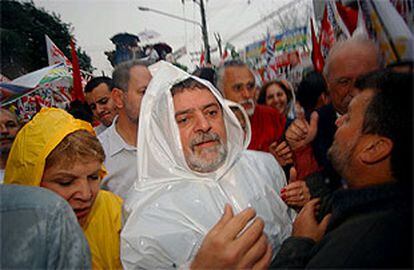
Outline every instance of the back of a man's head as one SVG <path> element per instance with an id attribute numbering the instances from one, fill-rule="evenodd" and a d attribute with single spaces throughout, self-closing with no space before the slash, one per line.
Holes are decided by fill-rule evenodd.
<path id="1" fill-rule="evenodd" d="M 339 54 L 346 54 L 350 60 L 352 57 L 359 57 L 361 61 L 372 60 L 376 62 L 375 67 L 379 69 L 382 65 L 382 57 L 378 47 L 373 40 L 361 35 L 357 35 L 350 38 L 346 40 L 338 41 L 331 49 L 325 62 L 323 73 L 326 78 L 330 76 L 330 68 L 332 64 L 336 59 Z M 341 63 L 345 65 L 347 63 Z"/>
<path id="2" fill-rule="evenodd" d="M 393 177 L 402 183 L 412 185 L 412 167 L 413 125 L 412 104 L 413 74 L 405 73 L 396 73 L 388 71 L 371 73 L 361 78 L 356 82 L 356 87 L 362 90 L 367 89 L 373 89 L 375 94 L 366 109 L 362 130 L 362 134 L 374 134 L 386 137 L 392 140 L 393 144 L 391 155 L 391 168 Z"/>
<path id="3" fill-rule="evenodd" d="M 130 79 L 130 69 L 136 66 L 140 66 L 147 67 L 152 64 L 152 62 L 145 60 L 132 60 L 130 61 L 122 62 L 116 66 L 112 74 L 113 87 L 121 90 L 125 92 L 127 92 L 128 88 L 128 84 Z"/>
<path id="4" fill-rule="evenodd" d="M 305 112 L 310 112 L 318 108 L 317 107 L 318 101 L 323 94 L 327 94 L 327 88 L 326 83 L 322 75 L 318 72 L 312 71 L 301 81 L 298 87 L 296 95 L 296 99 L 300 104 L 304 108 Z"/>

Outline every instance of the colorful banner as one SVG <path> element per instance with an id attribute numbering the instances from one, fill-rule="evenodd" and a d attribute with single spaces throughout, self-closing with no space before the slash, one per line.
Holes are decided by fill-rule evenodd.
<path id="1" fill-rule="evenodd" d="M 414 36 L 404 20 L 389 0 L 385 1 L 376 1 L 368 0 L 359 2 L 365 21 L 367 30 L 371 38 L 374 38 L 377 42 L 386 64 L 407 60 L 414 61 L 414 50 L 413 46 L 414 42 Z"/>
<path id="2" fill-rule="evenodd" d="M 304 47 L 307 43 L 307 28 L 305 25 L 304 27 L 300 27 L 290 30 L 287 31 L 281 34 L 275 36 L 275 51 L 278 52 L 298 49 L 300 47 Z"/>
<path id="3" fill-rule="evenodd" d="M 57 107 L 67 109 L 70 103 L 70 95 L 69 91 L 72 87 L 72 76 L 65 65 L 61 63 L 41 69 L 31 73 L 22 76 L 10 82 L 1 82 L 0 85 L 2 106 L 7 107 L 11 107 L 12 109 L 22 121 L 29 121 L 37 111 L 39 111 L 41 107 Z M 9 95 L 3 95 L 8 91 Z"/>
<path id="4" fill-rule="evenodd" d="M 245 47 L 245 60 L 252 69 L 258 71 L 263 81 L 279 78 L 287 78 L 293 69 L 300 70 L 296 67 L 301 65 L 301 59 L 300 55 L 306 50 L 308 40 L 307 33 L 308 29 L 306 26 L 296 28 L 277 35 L 267 35 L 265 39 L 260 41 L 255 42 Z"/>

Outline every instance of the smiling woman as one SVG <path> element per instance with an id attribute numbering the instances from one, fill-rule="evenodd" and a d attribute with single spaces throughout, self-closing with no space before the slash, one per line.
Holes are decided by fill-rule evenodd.
<path id="1" fill-rule="evenodd" d="M 74 118 L 63 110 L 52 108 L 43 108 L 34 118 L 21 129 L 16 138 L 10 153 L 5 173 L 5 183 L 44 187 L 55 192 L 67 201 L 74 211 L 88 241 L 92 256 L 92 267 L 98 269 L 116 269 L 121 268 L 119 253 L 119 234 L 121 227 L 121 208 L 122 200 L 112 193 L 99 190 L 100 179 L 106 174 L 102 164 L 105 158 L 104 152 L 94 133 L 92 126 L 88 123 Z"/>

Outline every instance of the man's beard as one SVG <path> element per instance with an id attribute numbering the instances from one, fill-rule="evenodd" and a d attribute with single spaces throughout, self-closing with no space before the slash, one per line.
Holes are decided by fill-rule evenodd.
<path id="1" fill-rule="evenodd" d="M 349 168 L 350 162 L 351 164 L 352 155 L 355 149 L 358 138 L 356 135 L 352 140 L 348 141 L 344 147 L 340 148 L 335 140 L 334 141 L 332 145 L 328 150 L 328 157 L 331 162 L 334 169 L 338 172 L 341 177 L 346 177 L 346 173 Z"/>
<path id="2" fill-rule="evenodd" d="M 202 133 L 195 138 L 190 142 L 190 146 L 191 152 L 186 158 L 187 163 L 190 168 L 195 171 L 202 173 L 206 173 L 214 171 L 218 169 L 224 162 L 227 156 L 227 147 L 222 141 L 220 137 L 217 133 L 211 132 L 206 133 Z M 198 154 L 195 150 L 196 145 L 207 141 L 216 141 L 219 143 L 213 146 L 200 149 Z M 216 153 L 216 155 L 213 159 L 204 157 L 203 156 Z"/>
<path id="3" fill-rule="evenodd" d="M 250 104 L 251 106 L 251 108 L 249 109 L 245 109 L 248 116 L 252 116 L 254 114 L 255 108 L 255 103 L 253 99 L 251 97 L 250 99 L 244 100 L 239 103 L 239 104 L 243 106 L 244 109 L 243 103 L 244 104 Z"/>

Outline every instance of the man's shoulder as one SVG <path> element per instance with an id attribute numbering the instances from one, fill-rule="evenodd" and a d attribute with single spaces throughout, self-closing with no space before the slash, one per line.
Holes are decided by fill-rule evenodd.
<path id="1" fill-rule="evenodd" d="M 65 207 L 66 202 L 59 196 L 55 193 L 49 190 L 43 188 L 15 185 L 0 185 L 0 193 L 3 200 L 0 206 L 2 211 L 22 209 L 27 209 L 25 210 L 34 209 L 47 209 L 52 212 Z M 36 204 L 32 204 L 35 200 Z"/>
<path id="2" fill-rule="evenodd" d="M 336 118 L 336 111 L 332 104 L 331 103 L 326 105 L 325 105 L 321 107 L 318 109 L 317 110 L 318 113 L 320 118 Z"/>
<path id="3" fill-rule="evenodd" d="M 259 126 L 266 128 L 270 127 L 268 126 L 272 126 L 275 128 L 279 130 L 279 128 L 284 127 L 285 123 L 285 118 L 281 113 L 280 115 L 279 111 L 272 107 L 263 105 L 257 104 L 255 110 L 255 111 L 251 119 L 252 128 L 257 127 L 257 123 L 261 123 Z"/>
<path id="4" fill-rule="evenodd" d="M 102 124 L 97 125 L 99 126 L 94 127 L 95 132 L 97 136 L 106 130 L 108 127 Z"/>
<path id="5" fill-rule="evenodd" d="M 273 156 L 270 153 L 261 151 L 251 150 L 243 150 L 242 153 L 241 157 L 246 159 L 248 160 L 252 160 L 256 162 L 258 161 L 261 162 L 264 160 L 274 160 Z"/>
<path id="6" fill-rule="evenodd" d="M 268 106 L 264 105 L 256 104 L 255 113 L 262 115 L 271 115 L 272 117 L 275 116 L 280 116 L 280 114 L 275 108 Z"/>
<path id="7" fill-rule="evenodd" d="M 112 125 L 108 127 L 107 128 L 97 135 L 97 137 L 101 143 L 105 142 L 110 139 L 113 135 L 114 131 L 113 132 L 114 126 L 115 125 Z"/>
<path id="8" fill-rule="evenodd" d="M 251 150 L 244 150 L 241 155 L 240 162 L 251 164 L 254 169 L 259 171 L 264 170 L 275 170 L 278 166 L 278 165 L 275 159 L 270 153 L 261 151 Z"/>

